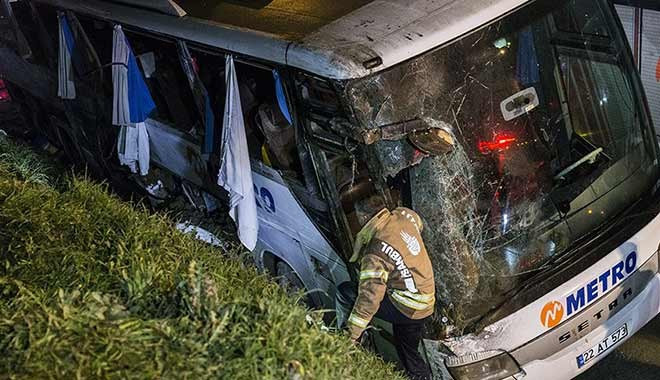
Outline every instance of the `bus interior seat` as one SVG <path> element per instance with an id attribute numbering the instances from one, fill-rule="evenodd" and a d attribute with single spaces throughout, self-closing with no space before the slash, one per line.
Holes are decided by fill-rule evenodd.
<path id="1" fill-rule="evenodd" d="M 268 157 L 274 167 L 284 170 L 290 170 L 294 168 L 295 158 L 295 132 L 293 126 L 288 123 L 277 107 L 273 103 L 269 102 L 260 104 L 255 115 L 255 123 L 265 137 L 265 147 L 267 151 Z"/>

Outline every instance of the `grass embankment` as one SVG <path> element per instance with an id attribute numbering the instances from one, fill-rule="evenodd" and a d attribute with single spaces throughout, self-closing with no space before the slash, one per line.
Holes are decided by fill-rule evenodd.
<path id="1" fill-rule="evenodd" d="M 32 379 L 43 378 L 106 378 L 341 379 L 396 379 L 400 376 L 375 357 L 353 346 L 345 337 L 321 331 L 319 317 L 300 307 L 278 287 L 236 259 L 229 259 L 216 250 L 176 231 L 166 217 L 140 210 L 110 195 L 103 186 L 79 179 L 61 181 L 57 188 L 48 185 L 47 166 L 39 168 L 43 161 L 6 142 L 0 144 L 0 158 L 0 208 L 0 377 Z"/>

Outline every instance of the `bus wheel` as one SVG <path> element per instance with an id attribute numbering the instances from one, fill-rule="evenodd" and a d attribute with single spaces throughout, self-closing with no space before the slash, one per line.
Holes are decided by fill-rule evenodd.
<path id="1" fill-rule="evenodd" d="M 278 285 L 292 295 L 307 291 L 302 281 L 292 268 L 285 262 L 280 260 L 276 263 L 275 270 L 275 278 Z M 314 306 L 308 294 L 306 294 L 300 299 L 301 303 L 309 307 Z"/>
<path id="2" fill-rule="evenodd" d="M 291 292 L 304 291 L 304 286 L 302 282 L 298 276 L 292 268 L 288 264 L 283 261 L 278 261 L 275 268 L 275 274 L 277 282 L 281 287 Z"/>

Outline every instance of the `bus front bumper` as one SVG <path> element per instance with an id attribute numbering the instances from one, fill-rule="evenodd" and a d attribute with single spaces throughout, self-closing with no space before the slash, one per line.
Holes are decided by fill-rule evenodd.
<path id="1" fill-rule="evenodd" d="M 644 289 L 628 304 L 621 310 L 604 323 L 574 343 L 557 352 L 546 359 L 534 361 L 521 365 L 525 375 L 517 375 L 515 379 L 549 379 L 566 380 L 571 379 L 587 370 L 604 358 L 644 326 L 660 312 L 660 274 L 655 274 Z"/>

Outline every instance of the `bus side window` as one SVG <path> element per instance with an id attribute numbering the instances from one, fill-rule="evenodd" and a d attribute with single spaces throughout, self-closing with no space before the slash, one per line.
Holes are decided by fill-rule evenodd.
<path id="1" fill-rule="evenodd" d="M 203 136 L 204 129 L 196 107 L 191 89 L 180 62 L 176 45 L 173 41 L 168 41 L 138 33 L 126 28 L 125 33 L 144 75 L 148 87 L 156 105 L 156 111 L 153 118 L 187 133 L 196 138 Z"/>
<path id="2" fill-rule="evenodd" d="M 330 115 L 336 115 L 341 108 L 340 103 L 335 92 L 325 80 L 318 80 L 305 74 L 299 74 L 297 80 L 300 90 L 300 95 L 301 99 L 309 108 L 313 109 L 315 113 L 320 113 Z"/>
<path id="3" fill-rule="evenodd" d="M 225 75 L 225 56 L 219 53 L 211 53 L 193 48 L 189 48 L 193 63 L 194 68 L 208 95 L 209 101 L 214 118 L 214 134 L 212 156 L 216 158 L 211 160 L 217 162 L 220 149 L 226 92 Z M 218 168 L 212 171 L 216 173 Z"/>
<path id="4" fill-rule="evenodd" d="M 268 69 L 238 62 L 236 66 L 242 105 L 246 128 L 246 134 L 251 158 L 262 162 L 278 170 L 286 177 L 302 181 L 302 169 L 297 149 L 295 127 L 290 124 L 278 105 L 273 71 Z"/>
<path id="5" fill-rule="evenodd" d="M 40 41 L 43 35 L 43 31 L 39 27 L 37 20 L 35 20 L 31 5 L 26 1 L 18 1 L 14 2 L 10 2 L 13 14 L 18 25 L 17 25 L 22 35 L 19 39 L 24 39 L 24 42 L 28 45 L 27 49 L 30 51 L 30 55 L 25 58 L 32 63 L 38 64 L 43 66 L 47 66 L 47 62 L 46 50 L 43 45 L 43 41 Z"/>
<path id="6" fill-rule="evenodd" d="M 59 28 L 57 16 L 57 9 L 53 6 L 41 3 L 33 2 L 32 6 L 38 15 L 40 27 L 43 27 L 43 33 L 42 44 L 51 47 L 44 51 L 44 59 L 48 62 L 48 66 L 54 69 L 57 69 L 58 57 L 58 48 Z"/>
<path id="7" fill-rule="evenodd" d="M 77 15 L 78 20 L 82 28 L 85 32 L 91 44 L 94 48 L 100 62 L 101 66 L 98 70 L 102 70 L 103 82 L 99 85 L 103 86 L 103 90 L 106 97 L 112 97 L 113 86 L 112 85 L 112 61 L 113 25 L 109 22 L 97 20 L 81 15 Z M 88 80 L 100 77 L 98 72 L 88 74 L 84 80 Z M 95 87 L 100 84 L 94 83 Z"/>
<path id="8" fill-rule="evenodd" d="M 34 63 L 49 67 L 53 70 L 57 70 L 58 61 L 59 33 L 58 9 L 47 4 L 35 3 L 29 5 L 25 2 L 20 2 L 26 5 L 20 13 L 25 13 L 23 19 L 31 30 L 29 34 L 31 39 L 34 39 L 35 43 L 39 42 L 43 49 L 32 49 L 41 51 L 41 53 L 34 53 Z M 84 27 L 77 15 L 71 12 L 64 12 L 65 15 L 74 36 L 76 47 L 73 53 L 72 65 L 75 72 L 74 81 L 84 83 L 92 89 L 96 89 L 100 84 L 99 70 L 103 61 L 99 60 L 97 53 L 100 47 L 93 43 L 90 34 L 96 31 Z"/>

